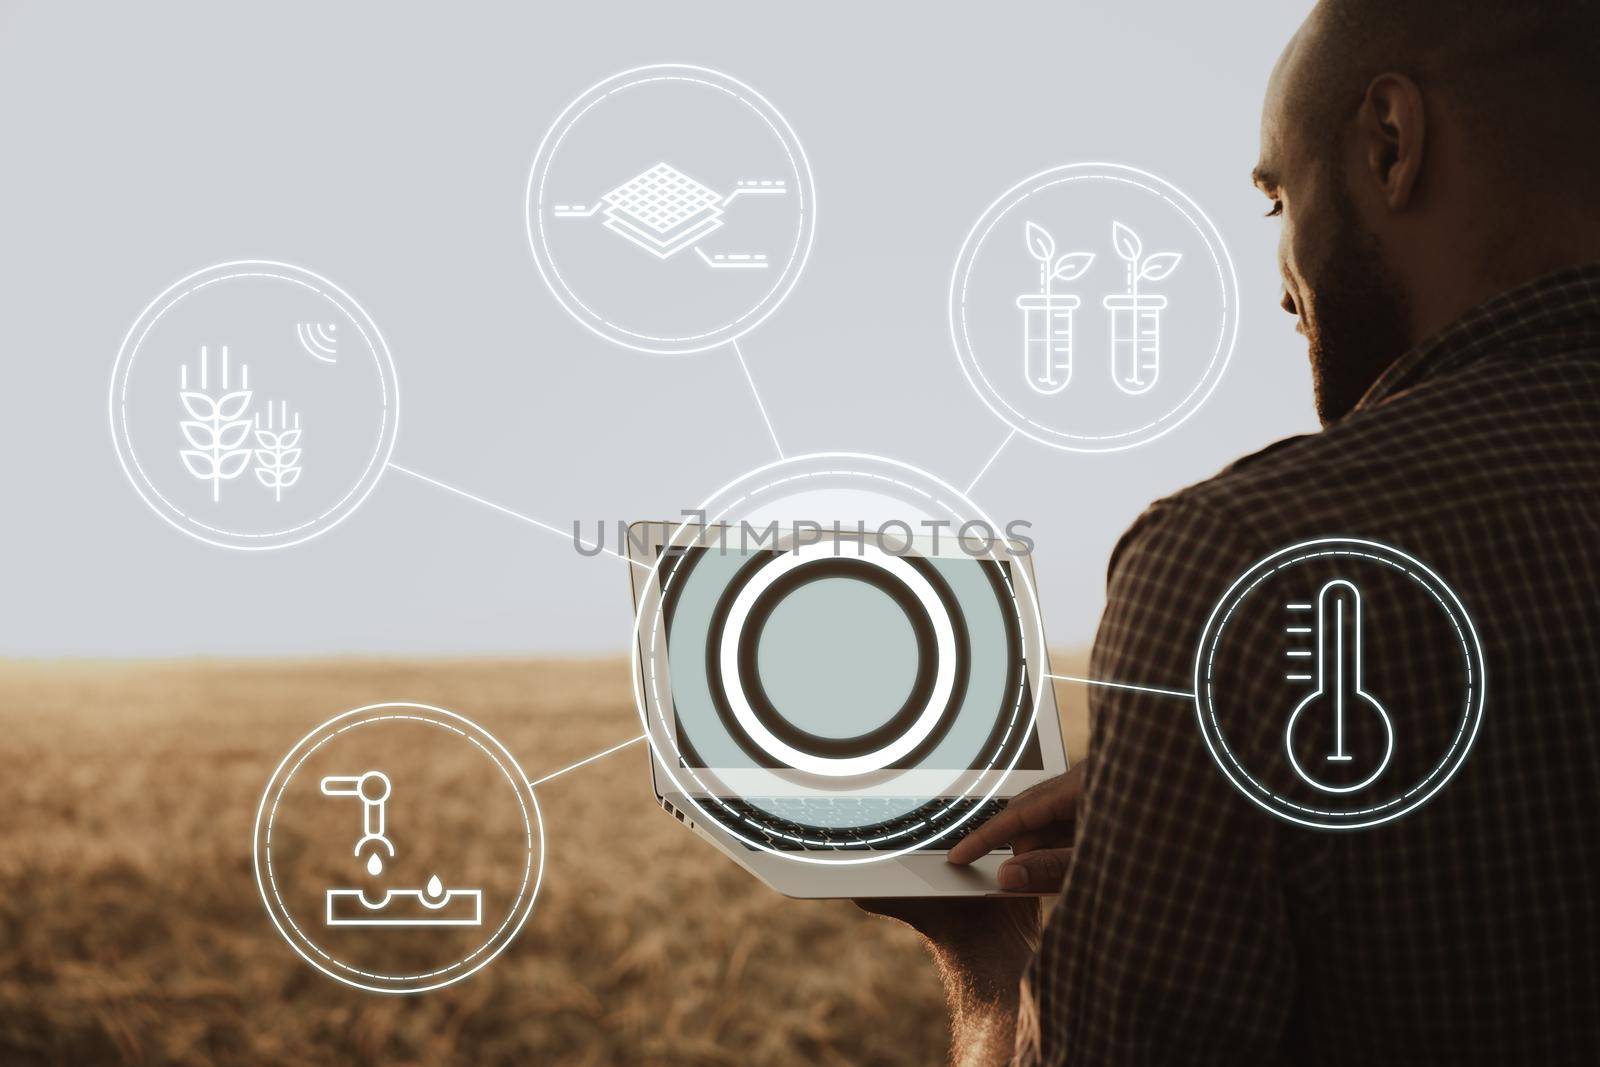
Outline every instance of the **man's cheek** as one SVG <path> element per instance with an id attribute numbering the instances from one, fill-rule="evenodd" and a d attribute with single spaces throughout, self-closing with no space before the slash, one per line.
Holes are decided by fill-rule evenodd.
<path id="1" fill-rule="evenodd" d="M 1286 225 L 1279 239 L 1278 255 L 1280 271 L 1286 300 L 1294 306 L 1283 308 L 1288 313 L 1304 315 L 1304 301 L 1306 293 L 1306 280 L 1302 270 L 1303 256 L 1297 248 L 1293 229 Z"/>
<path id="2" fill-rule="evenodd" d="M 1291 236 L 1288 266 L 1297 302 L 1302 305 L 1312 299 L 1317 280 L 1323 276 L 1322 265 L 1328 261 L 1328 246 L 1326 242 L 1320 242 L 1301 231 L 1295 231 Z"/>

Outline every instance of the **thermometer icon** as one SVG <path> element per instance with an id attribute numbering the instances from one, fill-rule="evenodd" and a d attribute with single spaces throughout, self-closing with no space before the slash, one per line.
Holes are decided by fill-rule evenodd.
<path id="1" fill-rule="evenodd" d="M 1316 689 L 1292 711 L 1284 733 L 1289 762 L 1298 775 L 1315 788 L 1330 793 L 1349 793 L 1367 786 L 1383 773 L 1394 751 L 1393 723 L 1379 701 L 1363 688 L 1361 597 L 1358 587 L 1345 579 L 1335 579 L 1325 584 L 1318 593 L 1316 609 Z M 1330 784 L 1308 773 L 1296 757 L 1297 731 L 1324 731 L 1317 738 L 1329 743 L 1324 762 L 1340 765 L 1357 763 L 1358 757 L 1348 750 L 1346 732 L 1351 717 L 1376 716 L 1385 737 L 1382 754 L 1369 774 L 1352 784 Z M 1361 769 L 1372 760 L 1369 752 L 1361 760 Z"/>

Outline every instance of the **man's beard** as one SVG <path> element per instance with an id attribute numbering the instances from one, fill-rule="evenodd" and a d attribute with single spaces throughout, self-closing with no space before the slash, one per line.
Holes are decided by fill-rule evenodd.
<path id="1" fill-rule="evenodd" d="M 1312 287 L 1311 313 L 1305 320 L 1317 413 L 1324 426 L 1348 414 L 1383 371 L 1410 347 L 1408 300 L 1403 287 L 1387 264 L 1375 235 L 1361 227 L 1349 194 L 1342 188 L 1337 190 L 1332 244 Z"/>

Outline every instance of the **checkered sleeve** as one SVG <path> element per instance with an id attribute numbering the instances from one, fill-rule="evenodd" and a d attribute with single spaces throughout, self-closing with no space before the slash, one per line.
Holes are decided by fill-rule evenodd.
<path id="1" fill-rule="evenodd" d="M 1230 788 L 1205 748 L 1192 701 L 1179 696 L 1094 687 L 1090 700 L 1093 758 L 1081 807 L 1072 867 L 1038 953 L 1025 975 L 1016 1062 L 1023 1064 L 1258 1063 L 1275 1058 L 1290 1013 L 1296 968 L 1284 883 L 1279 873 L 1280 830 Z M 1154 505 L 1125 535 L 1112 558 L 1107 603 L 1091 660 L 1092 677 L 1185 692 L 1192 686 L 1196 645 L 1211 608 L 1233 579 L 1264 553 L 1235 523 L 1181 497 Z"/>

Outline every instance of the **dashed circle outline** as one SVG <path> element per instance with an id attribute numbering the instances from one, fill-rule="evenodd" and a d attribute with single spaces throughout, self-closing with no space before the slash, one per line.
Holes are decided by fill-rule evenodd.
<path id="1" fill-rule="evenodd" d="M 532 912 L 543 879 L 545 848 L 542 814 L 532 785 L 513 755 L 496 737 L 464 716 L 434 706 L 408 702 L 370 704 L 334 716 L 304 735 L 281 760 L 263 791 L 254 826 L 252 860 L 258 890 L 273 925 L 294 951 L 319 971 L 344 984 L 367 991 L 397 995 L 413 995 L 439 989 L 471 976 L 497 958 L 516 938 Z M 493 761 L 512 786 L 522 812 L 528 847 L 523 879 L 503 921 L 479 947 L 452 964 L 416 975 L 386 975 L 359 969 L 328 954 L 295 923 L 278 891 L 271 863 L 271 828 L 281 796 L 302 763 L 324 744 L 350 730 L 376 722 L 395 720 L 419 721 L 465 737 Z M 379 986 L 349 978 L 325 966 L 304 949 L 308 946 L 331 965 L 363 978 L 387 982 L 423 981 L 463 967 L 486 950 L 504 933 L 503 940 L 474 965 L 446 980 L 410 988 Z M 332 731 L 301 753 L 301 749 L 338 722 L 357 716 L 396 709 L 437 714 L 466 728 L 415 714 L 370 715 Z M 301 754 L 284 776 L 284 769 L 297 754 Z M 283 928 L 286 921 L 300 941 Z M 535 827 L 538 841 L 537 856 L 533 844 Z M 493 750 L 478 738 L 491 742 Z M 264 881 L 262 857 L 266 857 Z M 268 812 L 269 795 L 273 805 Z M 529 891 L 530 871 L 533 883 Z"/>
<path id="2" fill-rule="evenodd" d="M 1481 728 L 1487 687 L 1485 662 L 1479 634 L 1458 595 L 1436 572 L 1403 551 L 1381 542 L 1349 537 L 1328 537 L 1304 541 L 1273 552 L 1250 566 L 1229 587 L 1215 605 L 1200 635 L 1194 666 L 1194 703 L 1201 734 L 1209 752 L 1229 782 L 1253 803 L 1281 819 L 1316 830 L 1349 831 L 1367 829 L 1404 816 L 1435 796 L 1463 765 Z M 1423 778 L 1399 795 L 1377 805 L 1345 810 L 1313 808 L 1286 799 L 1256 780 L 1228 747 L 1215 711 L 1210 682 L 1212 660 L 1229 618 L 1245 597 L 1264 580 L 1303 561 L 1330 556 L 1361 557 L 1401 572 L 1435 598 L 1454 627 L 1466 664 L 1466 688 L 1462 721 L 1441 759 Z M 1332 821 L 1374 815 L 1403 802 L 1403 806 L 1380 816 L 1359 821 Z M 1273 564 L 1286 554 L 1293 557 Z"/>
<path id="3" fill-rule="evenodd" d="M 1223 377 L 1237 344 L 1239 325 L 1238 283 L 1234 263 L 1218 228 L 1193 199 L 1164 178 L 1125 164 L 1098 161 L 1066 164 L 1043 170 L 1010 187 L 985 209 L 964 240 L 952 274 L 949 298 L 949 328 L 958 363 L 972 391 L 998 419 L 1031 440 L 1064 451 L 1083 453 L 1107 453 L 1127 450 L 1159 439 L 1182 424 L 1203 406 Z M 1180 213 L 1205 243 L 1211 255 L 1222 293 L 1222 318 L 1216 347 L 1205 371 L 1182 399 L 1159 418 L 1134 429 L 1099 435 L 1073 434 L 1038 422 L 1014 408 L 1002 392 L 988 380 L 967 333 L 965 300 L 968 280 L 978 252 L 992 230 L 1010 211 L 1029 197 L 1060 183 L 1083 180 L 1113 181 L 1131 185 L 1158 197 Z M 1142 433 L 1182 412 L 1161 430 L 1140 439 L 1113 445 L 1097 445 L 1084 442 L 1112 441 Z M 1197 223 L 1184 204 L 1203 220 L 1204 226 Z M 1190 402 L 1204 386 L 1204 393 L 1190 406 Z M 1144 184 L 1140 179 L 1155 183 L 1160 189 Z"/>
<path id="4" fill-rule="evenodd" d="M 718 819 L 684 786 L 675 773 L 679 754 L 675 748 L 671 758 L 661 752 L 650 723 L 640 651 L 644 612 L 652 597 L 641 597 L 635 619 L 631 661 L 636 704 L 647 741 L 658 766 L 699 815 L 747 846 L 793 862 L 842 866 L 867 864 L 903 857 L 966 823 L 999 791 L 1021 757 L 1044 702 L 1044 685 L 1034 686 L 1033 705 L 1009 764 L 1004 767 L 986 794 L 950 825 L 938 827 L 927 839 L 899 848 L 863 857 L 835 851 L 832 859 L 777 849 L 763 841 L 753 840 Z M 940 497 L 888 475 L 835 469 L 794 474 L 764 484 L 727 503 L 715 516 L 709 514 L 709 505 L 744 482 L 780 468 L 812 461 L 877 463 L 914 474 L 968 505 L 997 539 L 1000 526 L 963 493 L 933 474 L 907 463 L 868 453 L 821 452 L 783 458 L 755 468 L 724 485 L 694 511 L 699 523 L 710 525 L 751 497 L 782 483 L 802 478 L 847 475 L 888 482 L 925 498 L 959 520 L 959 516 Z M 1001 570 L 1021 634 L 1028 631 L 1009 572 L 1019 573 L 1033 603 L 1038 664 L 1047 663 L 1045 640 L 1036 589 L 1025 565 L 1017 565 Z M 1029 675 L 1027 641 L 1024 635 L 1021 667 L 1010 720 L 995 749 L 1002 753 L 1016 728 L 1024 690 L 1032 684 Z M 651 581 L 657 584 L 657 608 L 651 634 L 651 658 L 654 663 L 665 589 L 657 580 L 667 553 L 662 551 L 651 569 Z M 739 817 L 775 837 L 826 848 L 829 842 L 796 837 L 784 830 L 770 830 L 746 816 Z M 665 737 L 674 736 L 664 717 L 658 675 L 650 670 L 651 691 L 656 697 L 657 717 Z M 861 843 L 871 845 L 905 836 L 925 824 L 921 824 Z M 973 790 L 970 785 L 960 796 L 951 798 L 939 814 L 966 803 Z M 691 525 L 687 520 L 672 531 L 664 545 L 672 546 Z M 711 791 L 690 766 L 685 768 L 703 790 Z M 984 555 L 998 565 L 992 546 Z M 974 782 L 992 769 L 987 767 L 974 778 Z"/>
<path id="5" fill-rule="evenodd" d="M 217 547 L 241 551 L 271 551 L 301 544 L 333 529 L 355 512 L 375 488 L 387 467 L 397 441 L 399 421 L 399 388 L 392 355 L 374 320 L 349 294 L 321 275 L 293 264 L 267 260 L 237 260 L 216 264 L 193 272 L 168 286 L 140 312 L 125 336 L 113 366 L 108 402 L 108 419 L 116 455 L 124 473 L 140 498 L 165 522 L 189 536 Z M 372 455 L 353 486 L 321 514 L 288 529 L 261 533 L 239 533 L 201 522 L 168 500 L 144 471 L 128 433 L 126 395 L 135 360 L 146 336 L 161 318 L 186 297 L 208 286 L 242 278 L 265 277 L 303 287 L 332 304 L 361 334 L 378 372 L 381 406 L 377 437 Z M 234 543 L 216 538 L 250 539 L 283 538 L 314 526 L 302 536 L 269 544 Z M 196 281 L 206 275 L 221 271 L 222 276 Z M 304 277 L 289 276 L 275 271 L 290 271 Z"/>
<path id="6" fill-rule="evenodd" d="M 611 76 L 585 90 L 559 114 L 537 148 L 524 197 L 525 226 L 532 256 L 541 277 L 564 310 L 587 329 L 611 343 L 645 354 L 675 356 L 706 351 L 741 339 L 767 319 L 791 293 L 807 263 L 814 240 L 818 210 L 814 179 L 804 147 L 787 119 L 763 95 L 741 81 L 711 68 L 674 63 L 642 65 Z M 789 161 L 799 201 L 799 235 L 777 280 L 756 304 L 727 324 L 696 334 L 665 336 L 646 334 L 625 328 L 588 307 L 565 282 L 543 232 L 544 180 L 562 140 L 585 114 L 611 95 L 654 81 L 682 81 L 705 86 L 732 97 L 762 120 L 778 141 Z M 657 346 L 624 340 L 629 336 L 640 342 L 659 342 Z M 712 340 L 704 340 L 718 334 L 728 334 Z M 686 348 L 683 342 L 701 342 Z M 705 78 L 722 79 L 723 85 Z M 738 329 L 744 319 L 752 320 Z"/>

